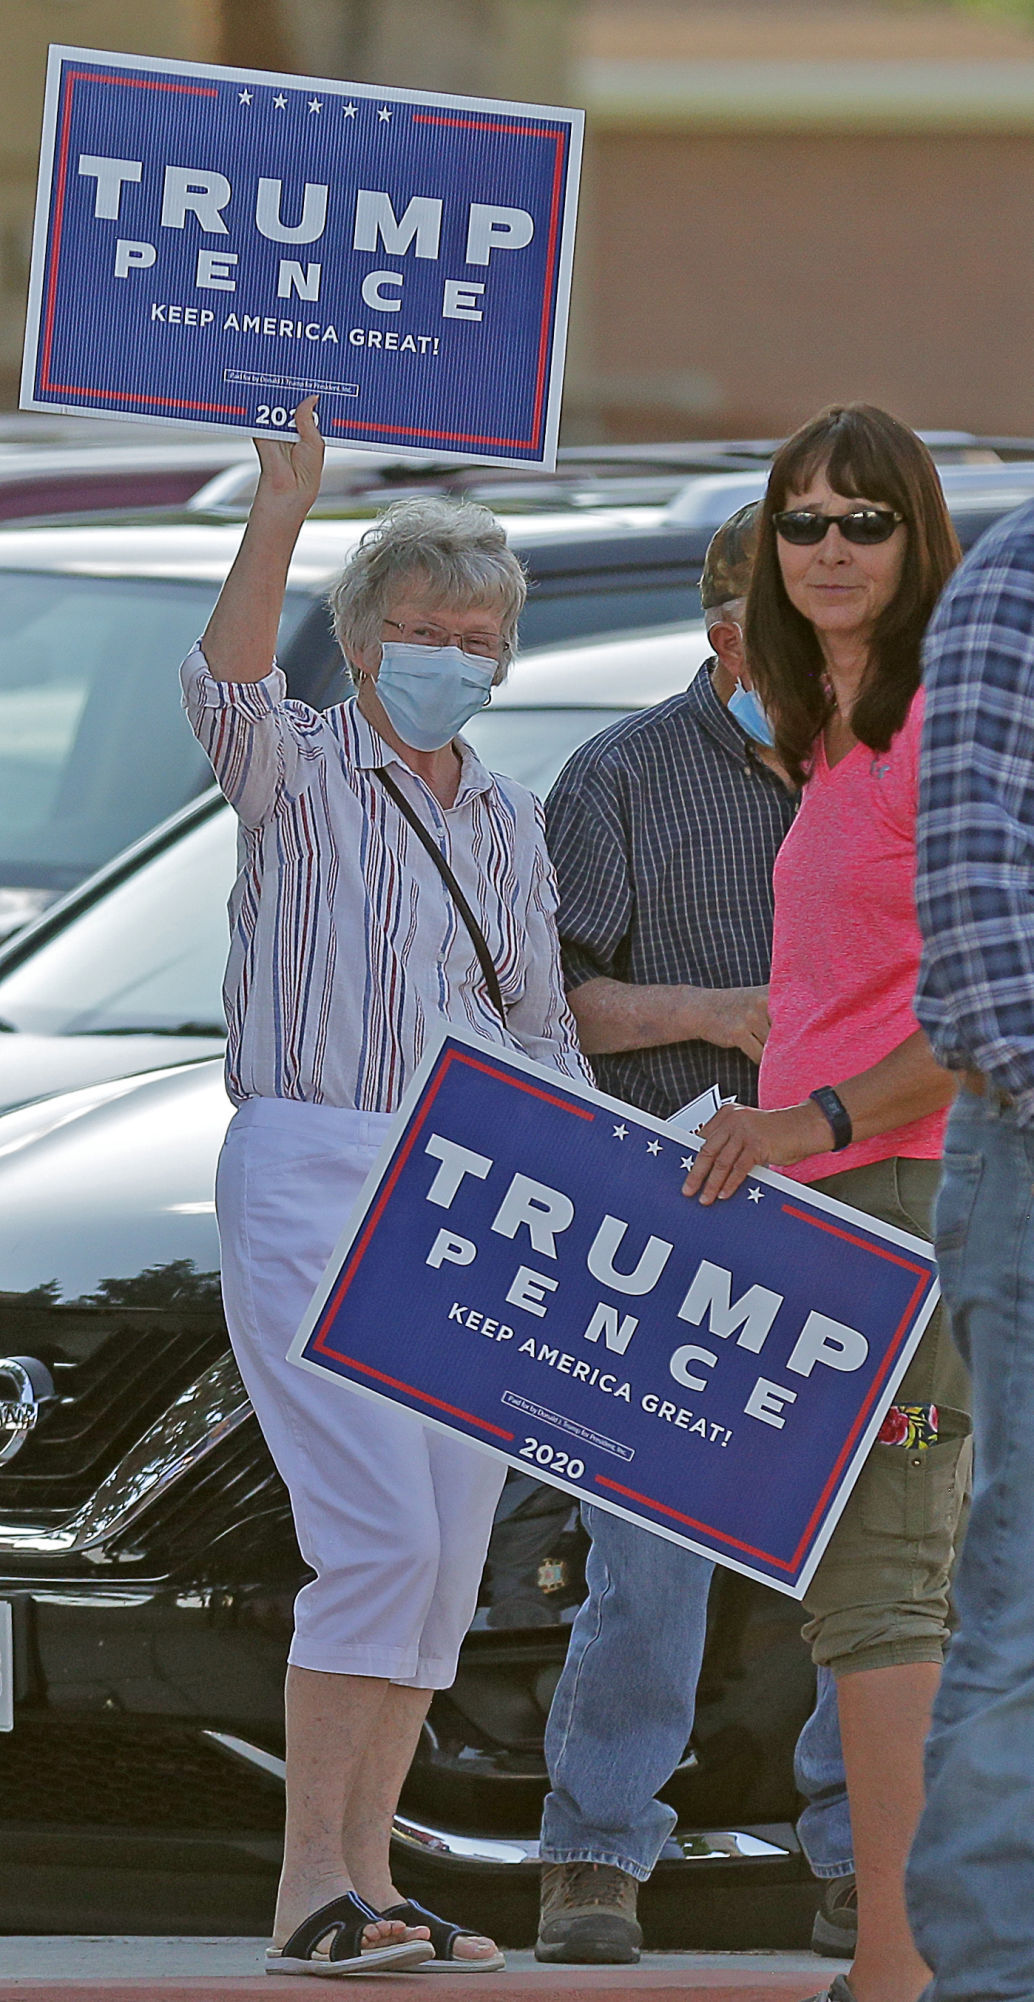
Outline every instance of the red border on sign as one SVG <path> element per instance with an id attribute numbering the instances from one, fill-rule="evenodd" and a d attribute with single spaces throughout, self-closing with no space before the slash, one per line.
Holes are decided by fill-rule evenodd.
<path id="1" fill-rule="evenodd" d="M 52 381 L 50 373 L 68 159 L 72 89 L 78 81 L 109 83 L 125 87 L 169 91 L 218 98 L 217 87 L 127 77 L 114 73 L 95 73 L 70 70 L 65 74 L 60 117 L 61 133 L 49 269 L 46 286 L 42 356 L 39 377 L 39 393 L 83 397 L 246 418 L 246 406 L 177 398 Z M 496 448 L 538 450 L 541 441 L 549 347 L 549 329 L 556 271 L 565 130 L 453 117 L 443 114 L 413 113 L 414 122 L 459 126 L 469 129 L 551 139 L 556 143 L 535 391 L 530 437 L 522 439 L 339 418 L 331 418 L 331 428 L 354 432 L 361 429 L 387 435 Z"/>
<path id="2" fill-rule="evenodd" d="M 825 1483 L 791 1559 L 783 1560 L 685 1515 L 671 1507 L 596 1474 L 595 1484 L 608 1488 L 707 1535 L 788 1574 L 797 1574 L 820 1520 L 892 1366 L 909 1323 L 931 1278 L 926 1269 L 886 1247 L 787 1203 L 780 1205 L 786 1214 L 847 1241 L 891 1263 L 901 1266 L 919 1275 L 915 1287 L 865 1401 Z"/>
<path id="3" fill-rule="evenodd" d="M 140 79 L 113 73 L 98 73 L 70 70 L 65 73 L 60 116 L 61 132 L 54 214 L 51 233 L 51 257 L 47 280 L 43 346 L 39 380 L 40 392 L 123 402 L 134 401 L 150 407 L 173 408 L 235 416 L 247 416 L 246 407 L 159 396 L 129 391 L 105 391 L 94 387 L 52 381 L 50 374 L 51 353 L 56 306 L 64 205 L 66 190 L 72 89 L 75 83 L 82 81 L 114 84 L 124 87 L 167 91 L 218 98 L 217 88 L 158 79 Z"/>
<path id="4" fill-rule="evenodd" d="M 338 1358 L 360 1373 L 377 1381 L 414 1397 L 424 1404 L 447 1413 L 503 1440 L 512 1441 L 515 1436 L 513 1432 L 506 1430 L 435 1397 L 358 1360 L 342 1355 Z"/>
<path id="5" fill-rule="evenodd" d="M 333 418 L 330 427 L 354 432 L 360 429 L 415 439 L 427 439 L 449 444 L 474 444 L 486 447 L 537 450 L 541 442 L 549 345 L 549 325 L 553 298 L 563 172 L 564 129 L 554 130 L 518 124 L 461 118 L 444 114 L 413 113 L 413 122 L 446 125 L 481 131 L 541 137 L 555 141 L 554 168 L 535 392 L 530 437 L 519 439 L 421 427 L 370 423 L 348 418 Z"/>

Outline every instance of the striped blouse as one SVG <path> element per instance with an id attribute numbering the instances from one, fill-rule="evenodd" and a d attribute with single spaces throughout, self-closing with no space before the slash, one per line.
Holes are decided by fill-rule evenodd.
<path id="1" fill-rule="evenodd" d="M 235 1104 L 253 1096 L 282 1097 L 371 1111 L 392 1111 L 441 1018 L 577 1077 L 587 1077 L 561 980 L 555 922 L 557 894 L 538 801 L 518 783 L 488 772 L 465 744 L 457 800 L 446 809 L 350 703 L 319 712 L 288 696 L 278 667 L 259 682 L 217 682 L 198 646 L 183 664 L 182 681 L 188 718 L 239 821 L 238 874 L 229 903 L 231 944 L 223 992 L 228 1024 L 227 1089 Z M 432 832 L 479 920 L 495 964 L 507 1012 L 505 1030 L 491 1001 L 470 936 L 433 862 L 374 774 L 384 766 Z"/>

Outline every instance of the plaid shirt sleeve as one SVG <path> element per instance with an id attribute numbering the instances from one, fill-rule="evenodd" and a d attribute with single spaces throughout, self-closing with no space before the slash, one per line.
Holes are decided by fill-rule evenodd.
<path id="1" fill-rule="evenodd" d="M 590 744 L 570 760 L 551 790 L 546 803 L 546 822 L 549 850 L 558 881 L 560 901 L 558 919 L 565 986 L 569 993 L 595 977 L 620 977 L 618 957 L 632 918 L 634 894 L 628 850 L 628 836 L 617 795 L 619 788 L 602 783 L 589 755 L 594 747 Z"/>
<path id="2" fill-rule="evenodd" d="M 935 613 L 926 641 L 924 681 L 926 691 L 917 836 L 917 911 L 925 943 L 915 1009 L 940 1061 L 952 1068 L 974 1067 L 1016 1098 L 1020 1119 L 1034 1124 L 1034 506 L 1027 506 L 985 536 L 949 585 Z"/>
<path id="3" fill-rule="evenodd" d="M 555 875 L 546 847 L 544 810 L 535 799 L 535 842 L 531 862 L 531 881 L 524 921 L 526 945 L 526 983 L 522 997 L 508 1012 L 508 1026 L 527 1056 L 556 1068 L 577 1079 L 593 1083 L 592 1074 L 579 1049 L 576 1024 L 566 998 L 557 933 L 558 892 Z"/>

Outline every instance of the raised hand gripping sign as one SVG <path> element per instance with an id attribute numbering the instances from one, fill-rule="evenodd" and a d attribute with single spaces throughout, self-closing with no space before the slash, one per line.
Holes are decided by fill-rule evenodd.
<path id="1" fill-rule="evenodd" d="M 449 1034 L 420 1067 L 290 1352 L 297 1364 L 406 1409 L 577 1495 L 793 1595 L 802 1596 L 939 1294 L 931 1246 L 763 1169 L 727 1201 L 704 1208 L 680 1194 L 694 1144 L 658 1120 L 478 1039 Z"/>
<path id="2" fill-rule="evenodd" d="M 296 403 L 316 390 L 327 441 L 500 463 L 555 464 L 583 117 L 580 111 L 407 91 L 55 46 L 49 55 L 21 406 L 273 433 L 291 428 Z"/>

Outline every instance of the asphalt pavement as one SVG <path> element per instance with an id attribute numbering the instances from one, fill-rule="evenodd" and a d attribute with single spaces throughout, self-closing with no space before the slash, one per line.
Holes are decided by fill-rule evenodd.
<path id="1" fill-rule="evenodd" d="M 75 1937 L 54 1935 L 37 1938 L 10 1935 L 0 1938 L 0 2002 L 274 2002 L 292 1977 L 268 1978 L 263 1971 L 264 1940 L 252 1938 Z M 843 1962 L 821 1961 L 809 1953 L 647 1953 L 636 1967 L 544 1967 L 528 1952 L 510 1952 L 505 1972 L 473 1976 L 444 1968 L 368 1977 L 387 2002 L 416 2002 L 423 1983 L 430 2002 L 453 2002 L 462 1995 L 472 2002 L 590 2002 L 601 1995 L 614 2002 L 648 1993 L 654 2000 L 691 1997 L 696 2002 L 772 2002 L 772 1997 L 802 2000 L 824 1990 Z M 301 1993 L 310 2002 L 341 1992 L 341 1981 L 312 1976 L 303 1982 Z"/>

